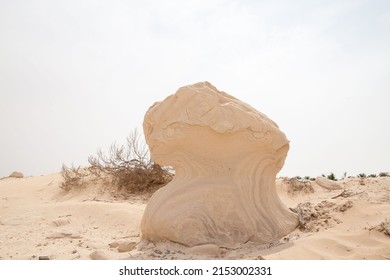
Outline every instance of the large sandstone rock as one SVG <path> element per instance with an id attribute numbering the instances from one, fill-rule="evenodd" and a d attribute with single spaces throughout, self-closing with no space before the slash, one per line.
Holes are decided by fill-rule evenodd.
<path id="1" fill-rule="evenodd" d="M 173 166 L 176 172 L 175 177 L 169 184 L 156 192 L 148 203 L 141 224 L 143 238 L 151 241 L 168 240 L 191 246 L 206 244 L 214 244 L 220 246 L 229 246 L 250 241 L 261 243 L 272 242 L 291 232 L 298 224 L 297 216 L 280 201 L 275 188 L 275 176 L 282 167 L 289 148 L 288 140 L 275 123 L 266 116 L 248 105 L 225 93 L 219 91 L 207 81 L 180 88 L 175 94 L 168 97 L 163 101 L 154 104 L 147 112 L 144 119 L 144 131 L 147 143 L 150 149 L 152 159 L 158 164 Z"/>

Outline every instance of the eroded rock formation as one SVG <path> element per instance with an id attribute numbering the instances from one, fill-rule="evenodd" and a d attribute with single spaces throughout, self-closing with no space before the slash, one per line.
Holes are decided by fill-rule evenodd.
<path id="1" fill-rule="evenodd" d="M 155 103 L 146 113 L 144 121 L 144 133 L 153 160 L 158 164 L 173 166 L 176 173 L 174 179 L 166 186 L 157 191 L 148 203 L 141 224 L 143 238 L 153 241 L 168 240 L 190 246 L 205 244 L 214 244 L 220 246 L 229 246 L 250 241 L 261 243 L 272 242 L 291 232 L 298 224 L 297 216 L 280 201 L 275 188 L 275 176 L 282 167 L 289 148 L 288 140 L 275 123 L 266 116 L 248 105 L 225 93 L 219 91 L 207 81 L 183 87 L 163 101 Z"/>
<path id="2" fill-rule="evenodd" d="M 327 179 L 327 178 L 320 176 L 318 176 L 315 180 L 316 183 L 320 186 L 326 189 L 331 190 L 339 190 L 343 188 L 335 182 Z"/>

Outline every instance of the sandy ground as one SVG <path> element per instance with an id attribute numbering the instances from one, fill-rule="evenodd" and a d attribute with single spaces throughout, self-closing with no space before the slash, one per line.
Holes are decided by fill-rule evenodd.
<path id="1" fill-rule="evenodd" d="M 140 221 L 147 202 L 143 197 L 137 196 L 126 199 L 109 191 L 109 187 L 102 185 L 97 186 L 92 183 L 85 190 L 68 193 L 59 188 L 61 177 L 60 173 L 44 176 L 20 178 L 4 178 L 0 180 L 0 259 L 6 260 L 17 259 L 37 259 L 42 258 L 61 259 L 390 259 L 390 177 L 361 179 L 357 178 L 349 178 L 338 182 L 344 189 L 329 191 L 312 182 L 313 192 L 297 191 L 291 192 L 287 183 L 281 179 L 277 179 L 277 187 L 281 200 L 289 207 L 302 212 L 302 226 L 284 238 L 271 244 L 242 244 L 232 248 L 219 248 L 213 245 L 207 245 L 190 248 L 168 242 L 148 243 L 141 241 Z M 344 196 L 337 196 L 345 190 Z"/>

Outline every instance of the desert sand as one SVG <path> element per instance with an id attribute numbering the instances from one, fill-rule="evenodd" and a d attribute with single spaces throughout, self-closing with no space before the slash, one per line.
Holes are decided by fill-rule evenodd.
<path id="1" fill-rule="evenodd" d="M 189 247 L 170 242 L 158 242 L 146 244 L 141 238 L 141 219 L 149 197 L 138 195 L 126 197 L 113 190 L 109 186 L 92 182 L 83 190 L 67 192 L 59 187 L 62 179 L 60 173 L 43 176 L 19 178 L 4 178 L 0 180 L 0 259 L 6 260 L 50 258 L 54 260 L 89 259 L 390 259 L 390 234 L 389 230 L 390 214 L 390 177 L 364 178 L 349 178 L 336 182 L 343 188 L 339 190 L 327 190 L 311 180 L 311 188 L 296 189 L 291 187 L 287 179 L 280 178 L 276 180 L 276 190 L 283 203 L 290 208 L 299 208 L 304 219 L 302 226 L 279 240 L 261 245 L 250 242 L 231 248 L 219 247 L 212 245 Z"/>

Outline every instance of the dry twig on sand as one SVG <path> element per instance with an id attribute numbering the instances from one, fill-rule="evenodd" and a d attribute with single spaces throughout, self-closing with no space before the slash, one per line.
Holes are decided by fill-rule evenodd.
<path id="1" fill-rule="evenodd" d="M 370 231 L 375 230 L 379 232 L 383 232 L 384 234 L 389 236 L 390 238 L 390 222 L 386 219 L 385 221 L 380 223 L 380 224 L 376 226 L 371 226 L 369 223 L 369 228 L 365 228 L 368 229 Z"/>
<path id="2" fill-rule="evenodd" d="M 358 192 L 358 193 L 346 190 L 343 190 L 341 193 L 333 197 L 331 197 L 331 199 L 335 199 L 339 197 L 341 197 L 345 198 L 361 194 L 365 192 L 366 191 Z"/>
<path id="3" fill-rule="evenodd" d="M 378 227 L 377 225 L 377 230 L 380 232 L 382 232 L 390 237 L 390 222 L 386 221 L 384 222 L 382 222 Z"/>

